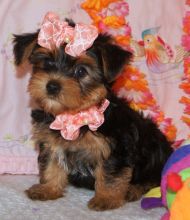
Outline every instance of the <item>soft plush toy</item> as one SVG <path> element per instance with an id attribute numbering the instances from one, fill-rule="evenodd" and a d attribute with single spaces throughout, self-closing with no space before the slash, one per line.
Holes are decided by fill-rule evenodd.
<path id="1" fill-rule="evenodd" d="M 146 195 L 142 201 L 141 206 L 145 209 L 164 206 L 169 210 L 162 218 L 162 220 L 190 220 L 190 144 L 181 147 L 175 151 L 173 153 L 168 160 L 164 168 L 162 173 L 161 188 L 161 195 L 159 189 L 159 188 L 154 189 Z"/>

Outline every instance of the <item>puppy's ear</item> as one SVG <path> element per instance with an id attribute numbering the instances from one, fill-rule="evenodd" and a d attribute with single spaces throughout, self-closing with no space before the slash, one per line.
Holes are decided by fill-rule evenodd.
<path id="1" fill-rule="evenodd" d="M 104 68 L 104 72 L 108 82 L 111 82 L 115 80 L 117 76 L 121 71 L 124 66 L 130 62 L 132 55 L 129 51 L 127 51 L 116 45 L 111 44 L 107 44 L 103 46 L 102 52 Z"/>
<path id="2" fill-rule="evenodd" d="M 13 42 L 13 46 L 14 44 L 13 50 L 15 62 L 16 65 L 18 66 L 22 64 L 26 61 L 28 61 L 28 59 L 31 53 L 37 42 L 37 40 L 38 32 L 34 32 L 36 33 L 32 33 L 20 35 L 14 35 Z"/>
<path id="3" fill-rule="evenodd" d="M 109 83 L 113 82 L 122 70 L 123 67 L 131 61 L 132 57 L 132 53 L 128 51 L 123 49 L 119 46 L 113 43 L 113 39 L 109 36 L 100 35 L 97 40 L 97 44 L 99 49 L 99 57 L 101 53 L 102 60 L 102 64 L 104 73 L 106 79 Z"/>

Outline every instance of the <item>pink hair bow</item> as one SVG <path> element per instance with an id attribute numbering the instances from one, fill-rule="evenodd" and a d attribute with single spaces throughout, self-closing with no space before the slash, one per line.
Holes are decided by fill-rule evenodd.
<path id="1" fill-rule="evenodd" d="M 56 116 L 56 117 L 55 121 L 50 124 L 50 128 L 56 130 L 60 130 L 61 132 L 62 137 L 67 140 L 73 140 L 77 139 L 79 135 L 80 127 L 85 126 L 83 125 L 88 125 L 89 129 L 93 131 L 96 131 L 98 127 L 102 125 L 104 121 L 104 112 L 108 106 L 109 102 L 106 98 L 100 107 L 94 106 L 86 110 L 80 111 L 79 113 L 75 114 L 64 113 Z"/>
<path id="2" fill-rule="evenodd" d="M 43 21 L 41 27 L 38 37 L 38 44 L 46 48 L 51 50 L 55 48 L 56 47 L 58 48 L 61 44 L 66 43 L 65 52 L 70 55 L 75 57 L 80 55 L 80 54 L 91 46 L 98 35 L 98 31 L 96 27 L 92 25 L 89 25 L 80 23 L 76 24 L 74 28 L 68 25 L 68 23 L 64 21 L 60 20 L 59 16 L 52 12 L 48 12 L 45 16 Z"/>

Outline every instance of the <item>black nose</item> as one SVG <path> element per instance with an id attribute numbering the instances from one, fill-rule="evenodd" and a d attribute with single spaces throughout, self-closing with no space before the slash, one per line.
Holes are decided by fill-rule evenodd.
<path id="1" fill-rule="evenodd" d="M 47 91 L 49 95 L 56 95 L 60 92 L 61 88 L 60 84 L 58 82 L 54 81 L 49 81 L 46 86 Z"/>

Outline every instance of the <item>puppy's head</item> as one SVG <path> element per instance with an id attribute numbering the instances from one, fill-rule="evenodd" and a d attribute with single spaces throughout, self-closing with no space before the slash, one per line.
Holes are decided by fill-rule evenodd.
<path id="1" fill-rule="evenodd" d="M 124 65 L 128 63 L 131 57 L 131 53 L 114 44 L 113 40 L 110 36 L 102 35 L 100 34 L 96 39 L 91 47 L 77 57 L 73 57 L 65 53 L 65 43 L 61 44 L 60 47 L 52 50 L 41 47 L 37 42 L 38 34 L 39 32 L 21 35 L 15 35 L 14 40 L 14 46 L 15 64 L 18 66 L 26 62 L 31 64 L 33 69 L 30 81 L 29 80 L 28 90 L 33 100 L 45 111 L 56 115 L 66 111 L 76 112 L 101 103 L 107 96 L 111 85 L 121 71 Z"/>

